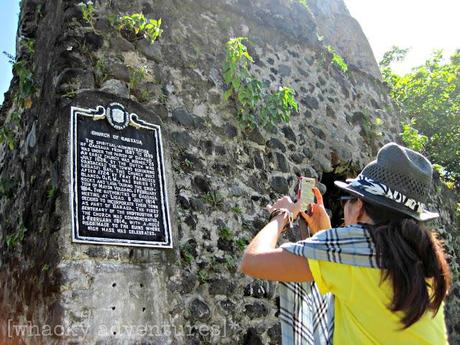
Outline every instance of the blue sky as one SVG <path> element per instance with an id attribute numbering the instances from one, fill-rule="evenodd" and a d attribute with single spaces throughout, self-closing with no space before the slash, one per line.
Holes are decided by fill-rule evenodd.
<path id="1" fill-rule="evenodd" d="M 458 27 L 458 15 L 460 11 L 460 0 L 408 0 L 344 0 L 352 15 L 358 20 L 371 45 L 377 61 L 394 45 L 404 48 L 411 48 L 405 62 L 394 65 L 393 68 L 400 73 L 408 72 L 412 67 L 420 65 L 429 57 L 434 49 L 443 49 L 447 56 L 451 54 L 460 47 L 460 37 Z M 15 51 L 15 39 L 17 22 L 19 10 L 19 0 L 0 0 L 0 23 L 2 23 L 2 32 L 0 36 L 0 52 L 5 51 L 14 55 Z M 11 78 L 11 67 L 6 56 L 0 55 L 0 104 L 3 103 L 3 94 L 9 86 Z"/>
<path id="2" fill-rule="evenodd" d="M 11 69 L 12 65 L 8 63 L 8 58 L 3 54 L 4 50 L 10 54 L 15 55 L 15 41 L 18 17 L 19 9 L 19 0 L 0 0 L 0 23 L 2 23 L 2 31 L 0 35 L 0 50 L 1 54 L 0 59 L 0 104 L 3 103 L 3 94 L 8 89 L 12 76 Z"/>

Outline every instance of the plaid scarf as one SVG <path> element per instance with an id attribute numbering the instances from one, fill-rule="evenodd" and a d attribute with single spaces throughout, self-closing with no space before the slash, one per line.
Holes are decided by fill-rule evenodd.
<path id="1" fill-rule="evenodd" d="M 334 296 L 330 293 L 322 295 L 314 282 L 280 282 L 280 314 L 282 338 L 282 345 L 298 345 L 302 344 L 315 345 L 320 345 L 332 344 L 334 325 Z M 280 247 L 296 255 L 317 260 L 334 262 L 357 266 L 374 268 L 378 267 L 374 245 L 369 232 L 364 226 L 358 224 L 340 228 L 334 228 L 316 233 L 313 237 L 294 243 L 285 243 Z"/>

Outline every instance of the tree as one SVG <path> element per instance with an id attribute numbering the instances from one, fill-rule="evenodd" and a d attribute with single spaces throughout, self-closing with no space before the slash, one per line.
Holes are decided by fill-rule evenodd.
<path id="1" fill-rule="evenodd" d="M 425 153 L 433 163 L 441 165 L 440 171 L 448 180 L 455 181 L 457 186 L 459 185 L 460 167 L 460 50 L 453 54 L 447 62 L 443 62 L 443 56 L 442 51 L 437 51 L 421 66 L 413 68 L 411 72 L 404 75 L 398 75 L 391 70 L 390 64 L 395 61 L 402 61 L 409 50 L 395 47 L 385 54 L 380 64 L 383 78 L 390 88 L 391 97 L 400 108 L 403 114 L 402 125 L 403 131 L 401 135 L 404 142 L 409 146 Z"/>

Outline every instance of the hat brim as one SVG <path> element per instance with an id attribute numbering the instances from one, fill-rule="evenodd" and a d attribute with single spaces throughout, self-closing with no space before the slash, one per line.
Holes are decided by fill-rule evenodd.
<path id="1" fill-rule="evenodd" d="M 346 183 L 342 181 L 334 181 L 334 184 L 341 189 L 352 195 L 356 196 L 365 200 L 371 203 L 383 206 L 404 214 L 408 215 L 417 220 L 422 222 L 431 220 L 439 217 L 438 213 L 426 210 L 422 210 L 422 212 L 416 212 L 407 207 L 387 198 L 383 196 L 374 195 L 370 193 L 355 187 L 351 186 L 350 183 Z M 353 180 L 347 179 L 347 182 L 351 182 Z"/>

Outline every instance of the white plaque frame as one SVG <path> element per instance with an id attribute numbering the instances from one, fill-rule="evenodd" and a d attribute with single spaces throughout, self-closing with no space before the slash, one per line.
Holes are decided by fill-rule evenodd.
<path id="1" fill-rule="evenodd" d="M 170 215 L 167 195 L 167 185 L 166 181 L 161 132 L 160 126 L 141 120 L 137 114 L 124 111 L 129 120 L 119 128 L 113 125 L 113 121 L 109 112 L 114 106 L 120 109 L 125 109 L 123 105 L 119 103 L 111 103 L 106 106 L 98 105 L 95 109 L 71 106 L 70 147 L 71 145 L 70 154 L 71 179 L 70 188 L 70 204 L 72 223 L 72 242 L 78 243 L 93 244 L 115 245 L 122 246 L 156 248 L 173 248 L 171 229 Z M 76 141 L 77 137 L 77 122 L 78 116 L 82 116 L 90 118 L 96 121 L 106 119 L 113 128 L 118 129 L 122 129 L 128 126 L 150 130 L 156 132 L 156 136 L 154 135 L 157 154 L 156 160 L 157 164 L 157 172 L 160 182 L 160 199 L 163 219 L 165 238 L 165 242 L 96 237 L 87 237 L 79 235 L 78 208 L 78 173 L 76 157 L 77 155 Z"/>

